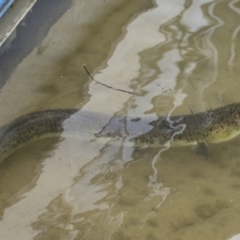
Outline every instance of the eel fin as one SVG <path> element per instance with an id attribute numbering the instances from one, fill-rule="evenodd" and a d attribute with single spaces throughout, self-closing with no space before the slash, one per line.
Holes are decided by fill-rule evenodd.
<path id="1" fill-rule="evenodd" d="M 201 155 L 205 157 L 207 160 L 209 157 L 209 148 L 206 142 L 204 141 L 197 141 L 197 145 L 195 147 L 194 145 L 194 150 L 196 154 Z M 189 109 L 192 115 L 193 114 L 195 113 L 195 111 L 189 104 Z"/>
<path id="2" fill-rule="evenodd" d="M 207 160 L 209 157 L 209 148 L 206 142 L 204 141 L 198 141 L 196 146 L 194 148 L 195 153 L 199 155 L 201 155 L 205 157 Z"/>

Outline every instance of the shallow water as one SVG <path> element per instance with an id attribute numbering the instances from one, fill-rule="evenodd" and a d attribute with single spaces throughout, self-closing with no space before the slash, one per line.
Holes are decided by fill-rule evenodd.
<path id="1" fill-rule="evenodd" d="M 80 1 L 74 0 L 71 8 L 54 24 L 45 38 L 18 66 L 0 93 L 1 123 L 6 123 L 23 114 L 37 110 L 59 108 L 75 108 L 108 114 L 110 119 L 116 113 L 128 116 L 153 117 L 190 113 L 190 108 L 197 112 L 239 101 L 238 87 L 239 43 L 239 4 L 236 0 L 230 1 L 179 1 L 159 0 L 155 2 L 139 0 L 125 1 Z M 121 139 L 102 138 L 100 144 L 93 135 L 83 138 L 47 139 L 32 143 L 16 151 L 0 167 L 0 239 L 7 239 L 134 239 L 169 239 L 173 240 L 212 239 L 227 240 L 239 233 L 240 212 L 240 162 L 239 137 L 227 142 L 210 146 L 210 159 L 206 160 L 201 156 L 196 155 L 190 147 L 163 149 L 145 146 L 137 147 Z M 91 81 L 82 67 L 84 62 L 96 80 L 115 87 L 135 91 L 135 95 L 115 91 L 104 87 Z"/>

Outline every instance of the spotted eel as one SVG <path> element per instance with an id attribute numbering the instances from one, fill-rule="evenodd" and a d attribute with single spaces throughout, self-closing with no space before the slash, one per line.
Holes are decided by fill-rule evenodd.
<path id="1" fill-rule="evenodd" d="M 240 103 L 235 103 L 203 112 L 192 114 L 166 117 L 162 117 L 156 120 L 143 117 L 139 118 L 118 116 L 114 116 L 110 119 L 104 114 L 81 111 L 74 109 L 57 109 L 34 112 L 21 116 L 10 123 L 0 128 L 0 162 L 21 146 L 41 137 L 60 136 L 64 133 L 68 132 L 81 135 L 88 134 L 93 134 L 93 136 L 118 136 L 125 137 L 132 141 L 148 144 L 156 144 L 163 145 L 169 142 L 173 145 L 192 145 L 199 141 L 204 141 L 208 143 L 219 143 L 233 138 L 239 134 L 240 130 Z"/>

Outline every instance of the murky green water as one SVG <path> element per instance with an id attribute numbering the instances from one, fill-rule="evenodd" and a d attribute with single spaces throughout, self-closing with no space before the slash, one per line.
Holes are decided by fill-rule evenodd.
<path id="1" fill-rule="evenodd" d="M 19 65 L 11 78 L 3 88 L 0 95 L 1 123 L 6 123 L 23 114 L 37 110 L 59 108 L 76 108 L 109 114 L 109 119 L 116 113 L 125 115 L 150 116 L 154 117 L 190 113 L 190 107 L 196 112 L 239 101 L 239 22 L 240 6 L 238 1 L 211 1 L 207 0 L 189 1 L 179 1 L 159 0 L 155 2 L 142 0 L 89 1 L 80 1 L 74 0 L 73 5 L 51 29 L 46 38 Z M 210 159 L 206 160 L 201 156 L 196 155 L 190 147 L 172 148 L 165 150 L 154 148 L 136 148 L 119 139 L 106 139 L 100 144 L 90 137 L 85 139 L 47 139 L 32 143 L 16 151 L 0 167 L 0 239 L 35 239 L 39 240 L 62 239 L 109 239 L 113 240 L 138 239 L 150 240 L 159 239 L 184 240 L 221 239 L 226 240 L 240 233 L 240 162 L 239 137 L 231 141 L 215 145 L 210 145 Z M 91 81 L 82 67 L 84 63 L 98 81 L 119 88 L 136 91 L 136 96 L 111 90 Z"/>

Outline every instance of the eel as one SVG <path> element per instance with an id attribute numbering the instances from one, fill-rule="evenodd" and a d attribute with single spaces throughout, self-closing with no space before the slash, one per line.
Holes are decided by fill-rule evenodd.
<path id="1" fill-rule="evenodd" d="M 91 134 L 96 137 L 101 136 L 115 136 L 126 137 L 131 141 L 143 143 L 151 145 L 152 144 L 163 145 L 170 142 L 172 146 L 179 146 L 194 145 L 199 142 L 216 143 L 227 141 L 237 136 L 240 132 L 240 103 L 234 103 L 228 105 L 198 113 L 184 115 L 165 117 L 161 117 L 156 120 L 149 118 L 141 118 L 118 116 L 113 116 L 109 121 L 109 117 L 103 114 L 84 111 L 76 109 L 57 109 L 40 111 L 27 114 L 16 119 L 0 128 L 0 162 L 6 158 L 17 149 L 31 141 L 44 137 L 59 136 L 64 136 L 65 133 L 78 135 Z"/>

